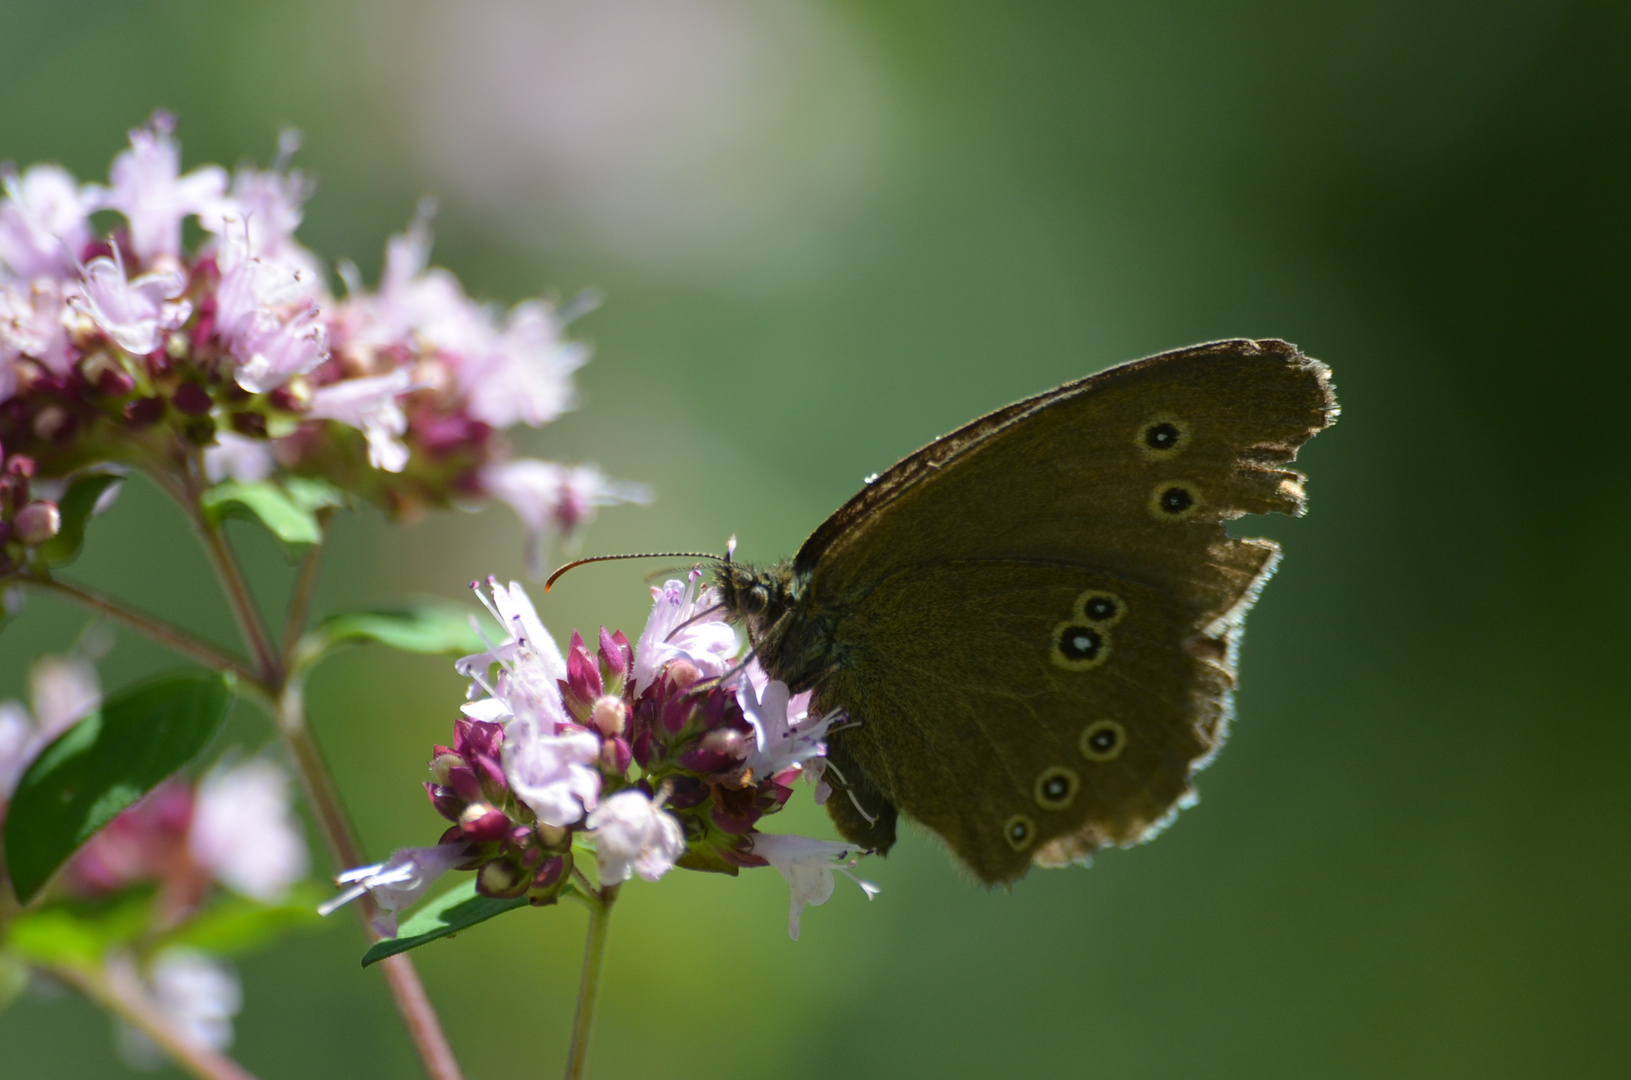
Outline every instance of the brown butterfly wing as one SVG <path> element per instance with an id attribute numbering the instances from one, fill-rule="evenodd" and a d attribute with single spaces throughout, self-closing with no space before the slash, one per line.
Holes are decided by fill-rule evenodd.
<path id="1" fill-rule="evenodd" d="M 1122 365 L 988 414 L 922 448 L 890 469 L 834 514 L 806 541 L 795 559 L 795 572 L 809 572 L 817 601 L 842 600 L 896 570 L 940 558 L 983 557 L 1039 558 L 1111 566 L 1155 583 L 1207 573 L 1192 586 L 1233 595 L 1256 575 L 1264 557 L 1261 550 L 1229 541 L 1221 521 L 1248 513 L 1302 511 L 1301 475 L 1272 467 L 1295 457 L 1297 447 L 1336 419 L 1328 369 L 1285 342 L 1234 340 L 1193 347 Z M 1151 500 L 1174 483 L 1190 485 L 1195 502 L 1179 515 L 1152 513 Z M 1163 451 L 1146 445 L 1148 429 L 1164 424 L 1178 432 L 1177 444 Z"/>
<path id="2" fill-rule="evenodd" d="M 1060 865 L 1110 843 L 1128 844 L 1143 838 L 1188 795 L 1190 774 L 1224 739 L 1232 677 L 1227 663 L 1186 645 L 1202 615 L 1193 603 L 1136 582 L 1080 566 L 1029 562 L 956 560 L 896 572 L 835 627 L 835 640 L 849 661 L 823 688 L 823 697 L 842 701 L 864 724 L 835 738 L 835 749 L 884 799 L 937 833 L 987 884 L 1014 880 L 1035 861 Z M 842 811 L 882 809 L 861 790 L 853 804 L 841 790 L 832 797 Z"/>
<path id="3" fill-rule="evenodd" d="M 891 469 L 832 516 L 802 547 L 793 569 L 808 576 L 807 612 L 833 621 L 832 646 L 839 666 L 822 684 L 822 704 L 843 706 L 865 725 L 833 738 L 833 761 L 854 764 L 855 801 L 839 794 L 828 804 L 841 831 L 858 843 L 885 841 L 891 836 L 855 812 L 861 794 L 878 795 L 931 825 L 988 881 L 1011 880 L 1035 856 L 1046 862 L 1081 854 L 1103 842 L 1133 842 L 1184 795 L 1189 774 L 1217 742 L 1233 676 L 1232 633 L 1277 557 L 1274 544 L 1229 537 L 1223 522 L 1246 513 L 1302 511 L 1301 476 L 1275 467 L 1336 417 L 1327 368 L 1283 342 L 1239 340 L 1199 346 L 1120 366 L 997 411 L 931 444 Z M 1056 741 L 1079 729 L 1108 685 L 1122 685 L 1114 668 L 1140 656 L 1137 680 L 1172 713 L 1156 723 L 1135 708 L 1119 725 L 1154 723 L 1167 763 L 1112 811 L 1114 786 L 1087 800 L 1075 834 L 1049 833 L 1021 852 L 993 848 L 995 790 L 952 811 L 933 810 L 924 799 L 942 783 L 966 790 L 983 784 L 978 766 L 1000 757 L 1014 785 L 1034 760 L 1009 760 L 1034 725 L 1029 707 L 982 712 L 979 726 L 950 700 L 971 685 L 1052 704 L 1044 727 Z M 1095 573 L 1160 602 L 1166 628 L 1123 632 L 1149 645 L 1110 653 L 1091 689 L 1047 691 L 996 668 L 970 683 L 989 645 L 973 629 L 986 624 L 952 619 L 951 583 L 978 590 L 980 581 L 952 569 L 964 561 L 1031 565 L 1066 588 Z M 910 687 L 894 677 L 894 657 L 880 637 L 883 628 L 909 635 L 934 658 Z M 1002 620 L 1042 619 L 1052 631 L 1060 626 L 1057 605 L 1042 610 L 1003 608 Z M 997 634 L 995 640 L 1036 642 L 1027 635 Z M 912 701 L 933 701 L 931 713 Z"/>

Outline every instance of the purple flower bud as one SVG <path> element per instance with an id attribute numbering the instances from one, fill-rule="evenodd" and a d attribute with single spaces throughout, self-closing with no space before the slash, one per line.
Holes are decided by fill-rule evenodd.
<path id="1" fill-rule="evenodd" d="M 613 737 L 604 743 L 602 752 L 608 768 L 613 774 L 621 776 L 626 773 L 632 761 L 632 750 L 628 742 L 620 737 Z"/>
<path id="2" fill-rule="evenodd" d="M 476 886 L 477 892 L 482 895 L 495 898 L 507 899 L 522 895 L 530 884 L 530 876 L 522 873 L 518 867 L 507 861 L 493 861 L 485 864 L 477 871 Z"/>
<path id="3" fill-rule="evenodd" d="M 56 503 L 41 500 L 30 503 L 19 511 L 13 524 L 14 536 L 28 547 L 40 544 L 57 535 L 61 527 L 61 515 Z"/>
<path id="4" fill-rule="evenodd" d="M 452 788 L 427 782 L 424 787 L 434 809 L 447 820 L 457 822 L 467 803 Z"/>
<path id="5" fill-rule="evenodd" d="M 627 725 L 627 706 L 622 698 L 607 694 L 598 698 L 592 707 L 589 718 L 589 725 L 607 736 L 617 736 L 622 734 Z"/>
<path id="6" fill-rule="evenodd" d="M 190 416 L 203 416 L 209 413 L 213 404 L 210 394 L 204 387 L 195 383 L 185 382 L 179 385 L 172 396 L 172 402 L 179 411 Z"/>
<path id="7" fill-rule="evenodd" d="M 94 383 L 99 394 L 109 397 L 121 397 L 131 392 L 135 387 L 135 381 L 127 372 L 110 367 L 103 369 Z"/>
<path id="8" fill-rule="evenodd" d="M 744 738 L 741 732 L 731 728 L 718 728 L 705 735 L 684 752 L 679 759 L 680 767 L 692 772 L 707 774 L 725 771 L 739 764 L 744 754 Z"/>
<path id="9" fill-rule="evenodd" d="M 302 413 L 308 410 L 312 403 L 312 389 L 309 381 L 303 377 L 297 376 L 271 392 L 269 396 L 271 405 L 283 412 Z"/>
<path id="10" fill-rule="evenodd" d="M 449 784 L 459 796 L 467 802 L 475 802 L 484 798 L 481 786 L 473 770 L 466 765 L 449 769 Z"/>
<path id="11" fill-rule="evenodd" d="M 653 758 L 654 739 L 650 730 L 646 729 L 641 731 L 636 737 L 632 747 L 634 759 L 639 762 L 642 768 L 649 768 Z"/>
<path id="12" fill-rule="evenodd" d="M 574 632 L 567 659 L 568 681 L 571 693 L 586 704 L 601 696 L 604 688 L 598 668 L 589 654 L 580 635 Z"/>
<path id="13" fill-rule="evenodd" d="M 566 866 L 566 860 L 561 856 L 556 856 L 543 862 L 534 873 L 531 884 L 531 888 L 537 890 L 547 890 L 556 884 L 563 876 Z"/>
<path id="14" fill-rule="evenodd" d="M 620 633 L 614 636 L 603 627 L 600 631 L 599 650 L 600 661 L 608 674 L 620 681 L 626 676 L 632 661 L 632 656 L 626 638 Z"/>
<path id="15" fill-rule="evenodd" d="M 123 414 L 129 427 L 136 429 L 150 426 L 162 419 L 165 409 L 165 402 L 161 397 L 138 398 L 126 404 L 123 409 Z"/>
<path id="16" fill-rule="evenodd" d="M 672 810 L 685 810 L 699 805 L 709 797 L 710 793 L 709 787 L 696 777 L 679 775 L 669 778 L 671 789 L 666 805 Z"/>
<path id="17" fill-rule="evenodd" d="M 232 429 L 248 437 L 265 439 L 268 435 L 268 429 L 265 417 L 258 413 L 252 412 L 235 412 L 230 417 Z"/>
<path id="18" fill-rule="evenodd" d="M 439 785 L 447 785 L 450 770 L 465 764 L 463 757 L 449 748 L 437 745 L 433 747 L 434 756 L 429 766 L 430 773 L 434 782 Z"/>
<path id="19" fill-rule="evenodd" d="M 464 837 L 468 840 L 476 842 L 493 841 L 503 839 L 512 827 L 509 818 L 501 811 L 495 809 L 485 803 L 473 802 L 464 809 L 458 820 Z"/>
<path id="20" fill-rule="evenodd" d="M 462 718 L 455 722 L 455 752 L 467 757 L 481 755 L 499 758 L 504 738 L 504 727 L 498 723 Z"/>

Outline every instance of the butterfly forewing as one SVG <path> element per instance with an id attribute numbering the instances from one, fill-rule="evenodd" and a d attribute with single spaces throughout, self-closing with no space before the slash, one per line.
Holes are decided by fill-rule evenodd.
<path id="1" fill-rule="evenodd" d="M 873 584 L 899 569 L 948 558 L 1028 558 L 1109 567 L 1155 586 L 1206 596 L 1220 615 L 1256 579 L 1263 556 L 1229 539 L 1221 522 L 1245 513 L 1301 510 L 1300 476 L 1273 468 L 1335 417 L 1326 368 L 1281 341 L 1229 341 L 1183 350 L 1123 365 L 993 413 L 925 447 L 884 474 L 818 529 L 800 552 L 795 566 L 809 572 L 817 602 L 844 610 Z"/>
<path id="2" fill-rule="evenodd" d="M 1277 558 L 1274 544 L 1230 537 L 1222 522 L 1249 513 L 1302 511 L 1301 476 L 1276 468 L 1337 415 L 1327 369 L 1282 341 L 1226 341 L 1129 363 L 987 415 L 904 459 L 839 510 L 807 541 L 793 565 L 808 587 L 783 627 L 800 648 L 765 652 L 769 665 L 808 671 L 830 664 L 818 683 L 823 708 L 844 707 L 859 724 L 832 737 L 833 760 L 846 765 L 847 789 L 829 802 L 837 826 L 854 841 L 884 848 L 893 839 L 893 806 L 936 831 L 984 882 L 1012 881 L 1034 863 L 1053 865 L 1150 835 L 1189 795 L 1191 774 L 1219 747 L 1230 711 L 1236 629 Z"/>

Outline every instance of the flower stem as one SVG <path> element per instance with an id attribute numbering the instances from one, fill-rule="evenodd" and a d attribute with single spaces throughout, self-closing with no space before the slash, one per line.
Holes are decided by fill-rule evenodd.
<path id="1" fill-rule="evenodd" d="M 279 699 L 275 720 L 288 748 L 333 863 L 340 869 L 361 865 L 366 859 L 327 765 L 306 721 L 301 680 L 289 678 Z M 401 953 L 379 964 L 428 1077 L 432 1080 L 461 1080 L 461 1070 L 411 958 Z M 365 894 L 356 908 L 372 941 L 379 938 L 368 924 L 378 910 L 371 894 Z"/>
<path id="2" fill-rule="evenodd" d="M 282 680 L 282 670 L 278 655 L 273 650 L 270 636 L 248 583 L 229 543 L 219 527 L 197 510 L 196 501 L 187 509 L 205 551 L 216 573 L 246 644 L 259 667 L 262 681 L 269 686 L 275 686 Z"/>
<path id="3" fill-rule="evenodd" d="M 200 1080 L 255 1080 L 254 1076 L 230 1058 L 187 1037 L 147 995 L 129 958 L 113 957 L 101 969 L 66 965 L 45 968 L 51 975 L 73 986 L 94 1001 L 147 1035 L 179 1066 Z"/>
<path id="4" fill-rule="evenodd" d="M 215 670 L 231 672 L 247 683 L 259 684 L 259 676 L 238 660 L 190 633 L 102 594 L 55 578 L 29 576 L 18 580 L 34 589 L 61 597 L 120 623 L 150 639 Z"/>
<path id="5" fill-rule="evenodd" d="M 279 655 L 273 652 L 268 631 L 232 550 L 219 529 L 199 512 L 197 498 L 188 489 L 166 485 L 189 516 L 211 561 L 246 642 L 263 671 L 256 684 L 267 691 L 274 720 L 290 754 L 331 858 L 340 869 L 366 862 L 336 785 L 306 720 L 301 679 L 288 674 Z M 462 1080 L 462 1074 L 435 1011 L 409 957 L 399 954 L 380 966 L 429 1080 Z M 286 640 L 299 644 L 320 564 L 319 557 L 313 552 L 302 565 L 291 601 Z M 378 911 L 369 895 L 357 909 L 366 926 Z M 369 927 L 370 940 L 378 939 Z"/>
<path id="6" fill-rule="evenodd" d="M 610 912 L 620 889 L 619 884 L 610 884 L 598 891 L 598 902 L 589 906 L 587 938 L 579 992 L 565 1072 L 566 1080 L 581 1080 L 585 1075 L 591 1033 L 605 955 Z"/>
<path id="7" fill-rule="evenodd" d="M 302 559 L 291 595 L 280 651 L 282 668 L 285 673 L 293 670 L 299 645 L 306 628 L 324 551 L 324 544 L 320 542 L 311 546 Z M 326 526 L 326 510 L 319 521 Z"/>

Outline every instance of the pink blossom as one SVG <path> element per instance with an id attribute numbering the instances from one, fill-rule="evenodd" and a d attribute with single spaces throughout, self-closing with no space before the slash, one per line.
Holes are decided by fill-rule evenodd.
<path id="1" fill-rule="evenodd" d="M 542 574 L 544 546 L 552 530 L 560 534 L 568 548 L 574 547 L 584 527 L 592 521 L 599 507 L 623 503 L 646 504 L 652 501 L 651 490 L 644 485 L 611 479 L 592 464 L 566 466 L 534 459 L 517 459 L 489 464 L 480 471 L 481 485 L 492 497 L 513 507 L 527 534 L 529 567 L 534 574 Z"/>
<path id="2" fill-rule="evenodd" d="M 227 887 L 266 904 L 282 900 L 291 886 L 309 872 L 309 853 L 290 804 L 289 779 L 282 769 L 261 758 L 231 767 L 219 765 L 204 777 L 198 788 L 188 841 L 191 855 Z"/>
<path id="3" fill-rule="evenodd" d="M 541 733 L 552 735 L 560 724 L 568 721 L 558 684 L 567 677 L 567 665 L 559 649 L 539 618 L 522 585 L 512 581 L 507 588 L 491 577 L 487 580 L 491 599 L 478 595 L 506 632 L 506 640 L 485 652 L 461 658 L 455 665 L 455 671 L 473 679 L 470 695 L 484 690 L 490 697 L 466 704 L 462 710 L 473 719 L 504 722 L 519 716 L 533 720 Z M 495 682 L 487 683 L 487 675 L 495 664 L 501 668 Z"/>
<path id="4" fill-rule="evenodd" d="M 707 586 L 697 593 L 700 571 L 692 571 L 688 583 L 672 580 L 652 590 L 654 601 L 653 609 L 635 648 L 633 680 L 637 687 L 647 687 L 665 665 L 676 659 L 687 659 L 707 678 L 722 676 L 733 667 L 737 644 L 735 632 L 726 620 L 717 590 Z"/>
<path id="5" fill-rule="evenodd" d="M 315 302 L 309 272 L 249 255 L 246 240 L 230 238 L 223 242 L 221 257 L 223 273 L 217 292 L 216 326 L 219 337 L 227 344 L 238 364 L 235 376 L 240 386 L 254 394 L 273 390 L 294 376 L 312 371 L 328 357 L 327 331 Z"/>
<path id="6" fill-rule="evenodd" d="M 683 828 L 678 820 L 639 789 L 626 789 L 607 798 L 588 818 L 587 825 L 594 835 L 600 882 L 604 885 L 625 881 L 636 874 L 648 881 L 656 881 L 670 870 L 686 849 Z"/>
<path id="7" fill-rule="evenodd" d="M 744 678 L 737 685 L 737 699 L 745 718 L 755 731 L 755 744 L 744 763 L 756 777 L 770 777 L 791 768 L 802 768 L 808 761 L 825 756 L 826 746 L 823 741 L 830 727 L 845 716 L 842 710 L 834 710 L 812 721 L 807 713 L 811 692 L 805 692 L 790 701 L 788 684 L 777 680 L 768 681 L 761 695 L 756 690 L 752 679 Z M 796 709 L 793 702 L 802 702 Z"/>
<path id="8" fill-rule="evenodd" d="M 69 297 L 105 333 L 130 354 L 144 355 L 158 348 L 167 332 L 183 325 L 191 314 L 191 303 L 178 300 L 186 285 L 185 275 L 177 269 L 158 270 L 128 281 L 119 251 L 115 249 L 114 256 L 94 258 L 82 271 L 81 291 Z"/>
<path id="9" fill-rule="evenodd" d="M 554 732 L 545 732 L 541 723 L 529 717 L 514 719 L 506 728 L 502 754 L 505 776 L 517 797 L 545 824 L 564 827 L 580 821 L 588 810 L 595 809 L 600 792 L 601 777 L 597 767 L 602 745 L 596 734 L 577 728 L 563 727 Z"/>
<path id="10" fill-rule="evenodd" d="M 0 400 L 10 396 L 15 390 L 13 362 L 24 355 L 38 362 L 55 376 L 66 376 L 71 369 L 72 363 L 68 333 L 64 320 L 66 291 L 62 283 L 50 278 L 40 277 L 27 284 L 0 283 Z"/>
<path id="11" fill-rule="evenodd" d="M 74 272 L 79 256 L 91 235 L 86 219 L 92 207 L 88 189 L 81 187 L 70 173 L 56 165 L 34 165 L 20 176 L 9 175 L 4 178 L 5 201 L 0 201 L 0 264 L 20 278 L 67 277 Z"/>
<path id="12" fill-rule="evenodd" d="M 789 933 L 793 940 L 799 939 L 801 913 L 806 905 L 820 906 L 830 898 L 835 888 L 834 871 L 841 873 L 857 883 L 870 900 L 879 890 L 875 885 L 855 877 L 850 871 L 856 860 L 851 857 L 853 845 L 818 840 L 803 836 L 756 833 L 751 834 L 752 854 L 762 857 L 778 870 L 788 883 L 791 895 Z"/>
<path id="13" fill-rule="evenodd" d="M 154 1003 L 190 1042 L 218 1051 L 228 1049 L 234 1040 L 233 1018 L 242 1010 L 242 988 L 234 968 L 224 961 L 184 947 L 171 947 L 158 954 L 148 972 L 147 980 Z M 118 1039 L 119 1055 L 132 1067 L 146 1070 L 157 1069 L 167 1060 L 162 1050 L 142 1032 L 121 1022 Z"/>
<path id="14" fill-rule="evenodd" d="M 205 230 L 224 237 L 240 231 L 250 250 L 263 258 L 294 265 L 302 269 L 321 269 L 314 257 L 293 238 L 303 219 L 303 205 L 313 193 L 315 185 L 304 173 L 285 169 L 288 161 L 300 145 L 299 132 L 287 129 L 280 134 L 277 159 L 269 170 L 240 167 L 234 174 L 230 193 L 199 213 L 199 223 Z M 323 278 L 320 272 L 313 276 L 318 283 Z"/>
<path id="15" fill-rule="evenodd" d="M 112 164 L 110 188 L 103 197 L 103 204 L 124 214 L 129 226 L 131 249 L 146 264 L 161 256 L 178 257 L 181 253 L 182 223 L 187 216 L 205 214 L 213 210 L 225 192 L 228 174 L 218 166 L 207 166 L 182 176 L 180 172 L 180 148 L 172 137 L 174 119 L 163 113 L 155 113 L 148 127 L 130 130 L 131 148 L 119 154 Z"/>
<path id="16" fill-rule="evenodd" d="M 324 916 L 367 893 L 371 892 L 380 912 L 371 924 L 382 937 L 395 937 L 397 930 L 397 913 L 416 902 L 432 883 L 467 857 L 467 846 L 461 842 L 428 847 L 398 849 L 386 862 L 348 870 L 336 876 L 336 884 L 351 885 L 345 892 L 321 905 L 318 910 Z"/>
<path id="17" fill-rule="evenodd" d="M 74 724 L 96 710 L 100 706 L 101 694 L 95 669 L 89 660 L 77 655 L 43 656 L 36 660 L 30 670 L 32 713 L 19 701 L 0 702 L 0 801 L 8 799 L 17 782 L 39 751 Z"/>
<path id="18" fill-rule="evenodd" d="M 431 243 L 429 220 L 435 204 L 427 199 L 405 233 L 393 235 L 387 243 L 384 265 L 377 291 L 370 295 L 363 289 L 353 267 L 341 266 L 351 296 L 340 318 L 346 329 L 344 345 L 366 353 L 386 346 L 407 344 L 416 349 L 436 351 L 457 368 L 466 355 L 489 347 L 494 334 L 490 312 L 468 298 L 456 277 L 445 269 L 427 267 Z"/>
<path id="19" fill-rule="evenodd" d="M 489 347 L 470 357 L 458 369 L 458 383 L 467 395 L 470 415 L 499 429 L 523 422 L 535 427 L 549 422 L 574 405 L 570 374 L 589 360 L 589 349 L 585 344 L 565 340 L 552 307 L 534 299 L 517 305 L 510 312 L 506 326 Z"/>
<path id="20" fill-rule="evenodd" d="M 385 375 L 347 380 L 322 387 L 315 392 L 308 416 L 317 419 L 329 419 L 360 429 L 366 437 L 371 465 L 388 472 L 402 472 L 409 460 L 409 449 L 399 438 L 408 430 L 406 417 L 397 399 L 412 388 L 410 372 L 400 369 Z"/>

